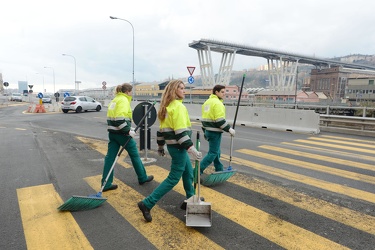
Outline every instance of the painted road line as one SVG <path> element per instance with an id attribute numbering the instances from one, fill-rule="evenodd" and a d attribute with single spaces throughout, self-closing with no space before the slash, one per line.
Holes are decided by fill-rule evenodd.
<path id="1" fill-rule="evenodd" d="M 313 186 L 321 189 L 340 194 L 354 198 L 359 199 L 373 203 L 375 203 L 375 194 L 368 192 L 341 185 L 321 180 L 303 175 L 284 170 L 258 163 L 236 157 L 232 157 L 232 162 L 241 165 L 258 170 L 259 171 L 263 172 L 283 178 L 302 183 L 303 184 Z M 222 157 L 226 157 L 229 158 L 229 156 L 222 155 Z"/>
<path id="2" fill-rule="evenodd" d="M 358 168 L 373 171 L 375 171 L 375 169 L 374 165 L 367 164 L 348 160 L 337 158 L 325 156 L 317 154 L 309 153 L 301 151 L 292 150 L 278 147 L 266 145 L 259 146 L 259 148 L 285 153 L 297 156 L 319 160 L 348 166 L 355 168 Z"/>
<path id="3" fill-rule="evenodd" d="M 17 189 L 17 193 L 27 247 L 28 250 L 51 249 L 56 249 L 57 247 L 61 249 L 93 249 L 89 242 L 69 211 L 67 212 L 58 212 L 57 207 L 63 203 L 62 199 L 57 193 L 52 184 L 42 185 Z"/>
<path id="4" fill-rule="evenodd" d="M 327 152 L 340 155 L 343 155 L 344 153 L 343 151 L 339 151 L 325 148 L 310 146 L 302 144 L 292 143 L 286 142 L 282 142 L 281 144 L 295 147 L 300 148 L 304 148 L 312 150 L 321 151 Z M 364 160 L 373 161 L 375 161 L 375 157 L 370 156 L 366 155 L 357 154 L 348 152 L 345 152 L 345 157 L 360 158 Z"/>
<path id="5" fill-rule="evenodd" d="M 344 137 L 332 136 L 326 135 L 322 135 L 322 137 L 327 138 L 336 139 L 340 140 L 353 141 L 365 143 L 375 144 L 375 141 L 366 140 L 351 138 Z"/>
<path id="6" fill-rule="evenodd" d="M 350 145 L 354 147 L 362 147 L 375 149 L 375 145 L 370 145 L 361 143 L 351 142 L 340 140 L 327 139 L 323 138 L 315 137 L 309 137 L 308 139 L 319 141 L 334 143 L 342 144 L 346 145 Z M 373 151 L 374 152 L 375 154 L 375 151 Z"/>
<path id="7" fill-rule="evenodd" d="M 287 249 L 347 249 L 346 247 L 311 232 L 279 218 L 228 196 L 209 188 L 202 187 L 202 192 L 207 202 L 212 203 L 212 210 L 253 232 Z M 156 181 L 160 183 L 168 176 L 169 172 L 163 168 L 156 166 L 148 166 L 148 171 L 152 172 Z M 185 192 L 181 181 L 172 189 L 185 196 Z"/>
<path id="8" fill-rule="evenodd" d="M 223 249 L 223 248 L 193 228 L 186 227 L 184 222 L 162 209 L 157 204 L 151 211 L 153 219 L 151 223 L 146 223 L 137 205 L 137 203 L 145 197 L 119 180 L 115 180 L 119 188 L 106 194 L 107 202 L 122 216 L 151 243 L 158 249 L 168 249 L 172 248 L 177 249 L 201 249 L 203 245 L 205 249 Z M 93 189 L 97 190 L 102 176 L 86 177 L 85 180 Z M 150 166 L 147 167 L 147 173 L 154 174 L 152 170 L 150 172 Z M 161 171 L 159 167 L 157 171 Z"/>
<path id="9" fill-rule="evenodd" d="M 322 146 L 339 149 L 354 151 L 359 152 L 373 154 L 371 155 L 375 154 L 375 150 L 364 149 L 360 148 L 345 146 L 335 144 L 325 143 L 315 141 L 300 139 L 296 140 L 293 141 L 305 144 L 310 144 Z"/>
<path id="10" fill-rule="evenodd" d="M 342 177 L 358 181 L 369 183 L 375 185 L 375 177 L 349 171 L 335 168 L 327 167 L 323 165 L 293 159 L 289 158 L 261 152 L 247 149 L 240 149 L 235 151 L 244 154 L 253 156 L 286 164 L 298 167 L 299 168 L 308 169 L 312 170 Z"/>
<path id="11" fill-rule="evenodd" d="M 285 188 L 273 184 L 265 181 L 254 178 L 254 177 L 250 180 L 248 176 L 238 173 L 236 173 L 227 181 L 231 183 L 253 191 L 273 198 L 290 204 L 294 206 L 330 219 L 368 233 L 375 235 L 375 217 L 362 213 L 322 200 Z"/>
<path id="12" fill-rule="evenodd" d="M 107 153 L 108 146 L 108 142 L 103 140 L 100 140 L 89 138 L 78 136 L 76 136 L 77 139 L 84 143 L 88 145 L 93 149 L 97 151 L 105 156 Z M 119 164 L 125 168 L 132 168 L 132 165 L 128 164 L 125 160 L 127 156 L 128 155 L 126 150 L 124 150 L 120 156 L 117 162 L 117 164 Z"/>

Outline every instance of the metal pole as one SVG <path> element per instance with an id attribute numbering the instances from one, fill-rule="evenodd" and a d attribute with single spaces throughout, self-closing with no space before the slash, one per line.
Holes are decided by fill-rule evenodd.
<path id="1" fill-rule="evenodd" d="M 74 56 L 66 54 L 61 54 L 64 56 L 69 56 L 73 58 L 74 59 L 75 71 L 75 82 L 74 80 L 75 86 L 75 92 L 77 92 L 77 87 L 76 72 L 76 58 Z M 79 93 L 74 93 L 77 94 Z"/>
<path id="2" fill-rule="evenodd" d="M 125 19 L 120 18 L 116 17 L 110 16 L 111 19 L 117 19 L 122 20 L 127 22 L 131 25 L 132 29 L 133 37 L 133 65 L 132 76 L 133 90 L 134 88 L 133 93 L 134 97 L 136 94 L 135 82 L 134 73 L 134 47 L 135 43 L 134 40 L 135 42 L 134 28 L 131 22 Z"/>
<path id="3" fill-rule="evenodd" d="M 145 134 L 144 139 L 145 137 L 145 144 L 144 142 L 145 148 L 145 160 L 147 163 L 148 158 L 147 154 L 148 150 L 147 152 L 148 147 L 147 149 L 148 145 L 148 140 L 147 136 L 148 128 L 147 122 L 148 118 L 147 115 L 144 121 L 145 121 L 145 127 L 144 125 L 145 130 Z M 146 105 L 144 105 L 144 111 L 146 115 L 147 113 L 148 106 Z"/>
<path id="4" fill-rule="evenodd" d="M 55 73 L 53 68 L 51 67 L 46 66 L 43 68 L 48 68 L 52 69 L 53 73 L 53 92 L 55 95 L 56 90 L 55 92 Z"/>

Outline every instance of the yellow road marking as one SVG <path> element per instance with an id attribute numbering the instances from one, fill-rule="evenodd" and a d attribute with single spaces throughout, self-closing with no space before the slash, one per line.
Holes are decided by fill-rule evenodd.
<path id="1" fill-rule="evenodd" d="M 361 142 L 366 143 L 375 144 L 375 141 L 366 140 L 358 139 L 344 137 L 332 136 L 326 135 L 322 135 L 322 137 L 336 139 L 342 140 L 353 141 Z"/>
<path id="2" fill-rule="evenodd" d="M 371 148 L 375 149 L 375 145 L 369 145 L 361 143 L 351 142 L 340 140 L 327 139 L 323 138 L 315 137 L 311 137 L 307 139 L 309 139 L 313 140 L 326 142 L 337 143 L 341 144 L 354 146 L 358 147 L 362 147 Z M 373 152 L 375 152 L 374 150 Z"/>
<path id="3" fill-rule="evenodd" d="M 20 128 L 15 128 L 15 130 L 20 130 L 24 131 L 28 129 Z"/>
<path id="4" fill-rule="evenodd" d="M 352 161 L 343 159 L 325 156 L 317 154 L 308 153 L 306 152 L 287 149 L 273 146 L 265 145 L 260 146 L 260 148 L 262 148 L 279 152 L 281 152 L 293 155 L 300 156 L 313 159 L 325 161 L 338 164 L 349 166 L 356 168 L 359 168 L 368 170 L 375 171 L 375 166 L 373 165 L 357 162 Z"/>
<path id="5" fill-rule="evenodd" d="M 229 219 L 247 229 L 252 231 L 269 240 L 287 249 L 347 249 L 347 248 L 295 225 L 242 202 L 209 188 L 203 187 L 201 191 L 207 202 L 210 202 L 214 211 Z M 149 166 L 147 171 L 153 174 L 156 181 L 160 183 L 166 178 L 169 173 L 168 171 L 157 166 Z M 173 189 L 183 195 L 185 194 L 181 180 L 177 186 Z M 213 220 L 213 227 L 215 222 Z"/>
<path id="6" fill-rule="evenodd" d="M 303 175 L 280 169 L 272 167 L 262 164 L 250 161 L 235 157 L 232 157 L 232 162 L 267 173 L 287 179 L 295 181 L 322 189 L 337 193 L 357 199 L 359 199 L 373 203 L 375 203 L 375 194 L 345 186 L 321 180 Z M 222 155 L 222 157 L 230 158 L 228 156 Z"/>
<path id="7" fill-rule="evenodd" d="M 92 148 L 105 156 L 107 153 L 108 146 L 108 142 L 103 140 L 100 140 L 89 138 L 77 136 L 76 138 L 88 145 Z M 120 156 L 117 162 L 117 163 L 126 168 L 130 168 L 133 166 L 125 162 L 125 160 L 127 156 L 127 152 L 125 149 Z"/>
<path id="8" fill-rule="evenodd" d="M 37 186 L 17 189 L 17 192 L 26 241 L 28 250 L 36 249 L 56 249 L 57 247 L 61 249 L 93 249 L 89 242 L 74 219 L 70 212 L 58 212 L 57 207 L 63 203 L 62 200 L 55 190 L 52 184 L 48 184 Z"/>
<path id="9" fill-rule="evenodd" d="M 344 146 L 340 145 L 334 145 L 329 143 L 325 143 L 317 142 L 309 140 L 297 139 L 299 140 L 295 140 L 295 142 L 303 143 L 306 144 L 310 144 L 323 146 L 328 147 L 333 147 L 335 148 L 348 150 L 360 152 L 365 153 L 375 154 L 375 150 L 364 149 L 355 147 Z"/>
<path id="10" fill-rule="evenodd" d="M 237 173 L 227 181 L 242 187 L 287 203 L 305 210 L 325 217 L 368 233 L 375 235 L 375 217 L 368 215 L 343 207 L 309 196 L 308 195 L 291 190 L 254 178 L 250 179 L 248 176 Z"/>
<path id="11" fill-rule="evenodd" d="M 140 193 L 139 193 L 116 178 L 115 182 L 119 185 L 118 189 L 104 194 L 109 204 L 117 210 L 126 220 L 158 249 L 200 249 L 203 247 L 206 249 L 224 249 L 196 230 L 195 229 L 186 227 L 185 223 L 167 212 L 156 205 L 151 211 L 153 219 L 151 223 L 146 223 L 140 210 L 136 204 L 144 198 Z M 85 180 L 92 188 L 97 189 L 100 182 L 101 176 L 86 177 Z M 150 165 L 146 168 L 150 173 Z M 159 167 L 157 171 L 161 171 Z"/>
<path id="12" fill-rule="evenodd" d="M 310 146 L 305 145 L 301 144 L 291 143 L 287 142 L 283 142 L 280 144 L 292 146 L 299 148 L 303 148 L 315 150 L 320 151 L 328 152 L 341 155 L 344 153 L 341 151 L 334 150 L 325 148 Z M 352 157 L 360 158 L 364 160 L 375 161 L 375 157 L 364 155 L 357 154 L 348 152 L 345 152 L 345 156 Z"/>
<path id="13" fill-rule="evenodd" d="M 301 168 L 314 170 L 315 171 L 326 173 L 358 181 L 366 182 L 371 184 L 375 184 L 375 177 L 361 174 L 340 169 L 333 168 L 313 163 L 297 160 L 286 157 L 279 156 L 271 154 L 261 152 L 247 149 L 240 149 L 235 151 L 242 153 L 253 156 L 287 164 Z"/>

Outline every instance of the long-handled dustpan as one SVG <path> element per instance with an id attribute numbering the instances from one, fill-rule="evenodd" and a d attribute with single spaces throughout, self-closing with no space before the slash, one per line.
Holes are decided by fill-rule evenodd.
<path id="1" fill-rule="evenodd" d="M 80 211 L 93 209 L 99 206 L 107 200 L 108 198 L 102 197 L 102 193 L 110 175 L 111 174 L 118 159 L 120 155 L 121 155 L 127 144 L 130 141 L 131 137 L 129 138 L 119 151 L 102 185 L 100 190 L 97 194 L 86 196 L 80 196 L 74 195 L 61 205 L 57 209 L 61 211 Z M 148 114 L 154 106 L 156 102 L 154 102 L 149 108 L 135 129 L 135 133 L 141 125 Z"/>
<path id="2" fill-rule="evenodd" d="M 196 169 L 195 167 L 196 178 L 197 178 L 194 182 L 194 188 L 198 186 L 197 190 L 198 192 L 187 200 L 186 213 L 186 226 L 193 227 L 211 227 L 212 223 L 212 218 L 211 203 L 207 202 L 201 200 L 200 193 L 200 166 L 199 161 L 195 161 Z M 197 133 L 197 140 L 196 147 L 198 151 L 200 146 L 199 135 L 199 130 Z"/>
<path id="3" fill-rule="evenodd" d="M 212 186 L 223 183 L 223 182 L 227 181 L 230 177 L 236 173 L 236 170 L 232 168 L 231 164 L 232 158 L 233 140 L 233 136 L 231 136 L 230 156 L 230 160 L 228 168 L 223 170 L 224 171 L 218 171 L 210 174 L 206 176 L 202 179 L 201 184 L 205 186 Z M 246 76 L 244 73 L 243 77 L 239 96 L 235 114 L 233 125 L 233 130 L 235 127 L 236 121 L 239 107 L 243 88 L 244 82 Z"/>

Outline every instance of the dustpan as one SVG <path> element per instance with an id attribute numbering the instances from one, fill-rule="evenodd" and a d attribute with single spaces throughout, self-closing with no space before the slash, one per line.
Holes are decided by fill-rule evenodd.
<path id="1" fill-rule="evenodd" d="M 200 166 L 199 161 L 196 160 L 196 170 L 195 168 L 196 173 L 197 181 L 196 179 L 198 193 L 194 195 L 187 200 L 186 213 L 186 226 L 193 227 L 211 227 L 212 223 L 212 218 L 211 203 L 203 201 L 201 201 L 200 192 Z M 196 147 L 198 151 L 200 144 L 199 137 L 199 130 L 197 133 L 197 140 Z"/>

